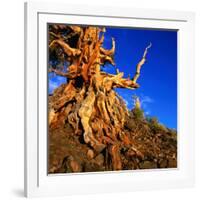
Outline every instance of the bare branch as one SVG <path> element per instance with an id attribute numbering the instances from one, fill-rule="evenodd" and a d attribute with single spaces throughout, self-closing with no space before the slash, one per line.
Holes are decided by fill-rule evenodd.
<path id="1" fill-rule="evenodd" d="M 105 77 L 103 79 L 106 84 L 106 80 L 107 81 L 111 81 L 112 82 L 112 86 L 111 84 L 110 88 L 120 88 L 135 89 L 139 87 L 140 86 L 136 83 L 135 83 L 131 80 L 124 78 L 123 77 L 124 73 L 122 72 L 120 72 L 116 75 L 110 74 L 104 73 L 106 72 L 101 72 L 101 75 Z M 105 83 L 104 86 L 106 89 L 106 85 Z"/>
<path id="2" fill-rule="evenodd" d="M 104 54 L 105 55 L 110 56 L 114 54 L 115 50 L 115 41 L 113 37 L 112 39 L 112 48 L 109 50 L 107 50 L 102 47 L 100 48 L 100 52 Z"/>
<path id="3" fill-rule="evenodd" d="M 69 75 L 69 73 L 65 73 L 56 69 L 50 68 L 48 72 L 50 73 L 53 72 L 57 74 L 55 75 L 63 76 L 64 77 L 68 77 Z"/>
<path id="4" fill-rule="evenodd" d="M 152 44 L 150 43 L 145 49 L 144 53 L 142 58 L 137 65 L 136 70 L 135 76 L 133 77 L 133 81 L 135 84 L 138 78 L 139 78 L 140 74 L 141 67 L 142 67 L 146 60 L 146 56 L 149 48 L 151 48 Z"/>
<path id="5" fill-rule="evenodd" d="M 71 48 L 66 42 L 61 39 L 55 39 L 57 40 L 53 40 L 49 46 L 49 48 L 53 48 L 53 46 L 57 44 L 62 48 L 66 55 L 67 54 L 69 56 L 76 56 L 81 54 L 81 51 L 79 49 Z"/>
<path id="6" fill-rule="evenodd" d="M 53 32 L 49 32 L 49 34 L 58 39 L 62 38 L 61 37 L 60 35 L 56 34 Z"/>
<path id="7" fill-rule="evenodd" d="M 77 26 L 68 26 L 74 33 L 78 34 L 82 31 L 81 27 Z"/>

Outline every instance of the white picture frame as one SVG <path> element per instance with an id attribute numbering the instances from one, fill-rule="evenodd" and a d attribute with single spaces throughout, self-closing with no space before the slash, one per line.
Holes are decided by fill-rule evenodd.
<path id="1" fill-rule="evenodd" d="M 67 4 L 30 2 L 25 4 L 25 142 L 25 196 L 29 197 L 46 196 L 59 196 L 73 194 L 86 194 L 110 192 L 125 192 L 137 190 L 158 189 L 184 187 L 193 186 L 194 182 L 194 14 L 190 12 L 184 12 L 166 11 L 113 7 L 97 7 L 80 5 L 76 6 Z M 120 172 L 109 172 L 55 175 L 48 175 L 47 170 L 47 73 L 46 69 L 47 63 L 47 41 L 46 37 L 47 25 L 48 22 L 63 23 L 101 25 L 108 25 L 163 29 L 173 29 L 178 30 L 178 168 L 169 170 L 140 170 Z"/>

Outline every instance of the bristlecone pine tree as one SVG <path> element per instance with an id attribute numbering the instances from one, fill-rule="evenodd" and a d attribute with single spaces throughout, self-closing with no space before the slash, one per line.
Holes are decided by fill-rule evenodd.
<path id="1" fill-rule="evenodd" d="M 113 170 L 122 170 L 122 163 L 120 155 L 120 151 L 122 147 L 126 146 L 131 148 L 131 138 L 123 131 L 124 127 L 125 121 L 129 113 L 121 97 L 115 92 L 114 88 L 124 88 L 135 89 L 139 87 L 137 80 L 139 78 L 142 65 L 145 63 L 147 52 L 151 45 L 147 46 L 141 59 L 137 65 L 133 78 L 124 78 L 123 73 L 116 69 L 116 74 L 109 74 L 101 70 L 101 66 L 106 66 L 107 63 L 114 65 L 115 41 L 112 37 L 112 49 L 107 49 L 103 48 L 104 36 L 106 28 L 88 26 L 82 27 L 78 26 L 58 25 L 49 25 L 49 59 L 52 60 L 55 58 L 61 62 L 61 65 L 49 65 L 49 71 L 60 76 L 66 77 L 67 83 L 63 86 L 55 90 L 49 102 L 49 129 L 55 129 L 68 123 L 75 129 L 74 134 L 83 136 L 83 141 L 97 154 L 106 149 L 110 157 Z M 63 61 L 68 63 L 67 70 L 63 69 Z"/>

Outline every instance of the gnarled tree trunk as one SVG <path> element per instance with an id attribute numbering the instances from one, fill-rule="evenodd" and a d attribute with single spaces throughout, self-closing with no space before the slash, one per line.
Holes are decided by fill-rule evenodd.
<path id="1" fill-rule="evenodd" d="M 55 56 L 68 63 L 67 71 L 52 65 L 48 71 L 67 78 L 67 83 L 61 88 L 56 89 L 49 104 L 49 125 L 51 129 L 68 123 L 74 128 L 75 132 L 74 134 L 83 134 L 84 142 L 89 145 L 97 154 L 106 148 L 111 158 L 113 170 L 120 170 L 122 167 L 121 160 L 119 155 L 121 144 L 130 145 L 129 139 L 123 131 L 125 120 L 128 114 L 127 109 L 122 99 L 118 96 L 114 90 L 114 88 L 124 88 L 135 89 L 139 87 L 137 80 L 140 74 L 141 67 L 145 63 L 147 51 L 150 46 L 146 48 L 141 61 L 138 63 L 135 75 L 132 79 L 123 78 L 123 72 L 119 72 L 115 75 L 106 73 L 100 70 L 101 65 L 105 65 L 107 63 L 114 65 L 115 41 L 113 37 L 112 42 L 112 48 L 109 50 L 102 47 L 104 39 L 105 29 L 106 28 L 69 26 L 61 25 L 51 25 L 50 30 L 49 45 L 50 57 Z"/>

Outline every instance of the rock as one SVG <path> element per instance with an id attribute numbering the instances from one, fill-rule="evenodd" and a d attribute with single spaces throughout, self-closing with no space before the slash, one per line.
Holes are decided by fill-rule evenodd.
<path id="1" fill-rule="evenodd" d="M 55 173 L 57 169 L 57 167 L 53 166 L 53 167 L 49 169 L 49 173 Z"/>
<path id="2" fill-rule="evenodd" d="M 129 158 L 130 158 L 136 155 L 136 152 L 131 149 L 130 149 L 126 152 L 126 156 Z"/>
<path id="3" fill-rule="evenodd" d="M 87 172 L 94 172 L 101 171 L 105 171 L 105 166 L 102 165 L 100 166 L 95 163 L 94 160 L 89 161 L 91 162 L 86 162 L 84 165 L 84 171 Z"/>
<path id="4" fill-rule="evenodd" d="M 170 158 L 168 160 L 168 167 L 171 168 L 176 168 L 177 166 L 177 160 Z"/>
<path id="5" fill-rule="evenodd" d="M 166 168 L 168 163 L 169 162 L 165 159 L 163 159 L 159 161 L 159 164 L 160 168 Z"/>
<path id="6" fill-rule="evenodd" d="M 164 158 L 164 154 L 163 153 L 159 153 L 159 155 L 158 156 L 162 158 L 163 156 Z"/>
<path id="7" fill-rule="evenodd" d="M 177 158 L 175 157 L 177 157 L 175 153 L 173 153 L 172 158 L 175 159 Z"/>
<path id="8" fill-rule="evenodd" d="M 141 163 L 140 162 L 139 167 L 142 169 L 152 169 L 157 168 L 157 164 L 155 162 L 151 161 L 145 161 Z"/>
<path id="9" fill-rule="evenodd" d="M 89 160 L 93 159 L 95 155 L 93 150 L 89 149 L 87 152 L 87 156 Z"/>
<path id="10" fill-rule="evenodd" d="M 69 158 L 69 166 L 72 172 L 81 172 L 82 171 L 81 166 L 71 155 Z"/>
<path id="11" fill-rule="evenodd" d="M 126 127 L 130 130 L 134 130 L 136 126 L 135 121 L 133 120 L 128 120 L 126 123 Z"/>
<path id="12" fill-rule="evenodd" d="M 99 155 L 95 157 L 94 162 L 98 165 L 100 166 L 104 164 L 104 158 L 103 154 L 99 154 Z"/>

